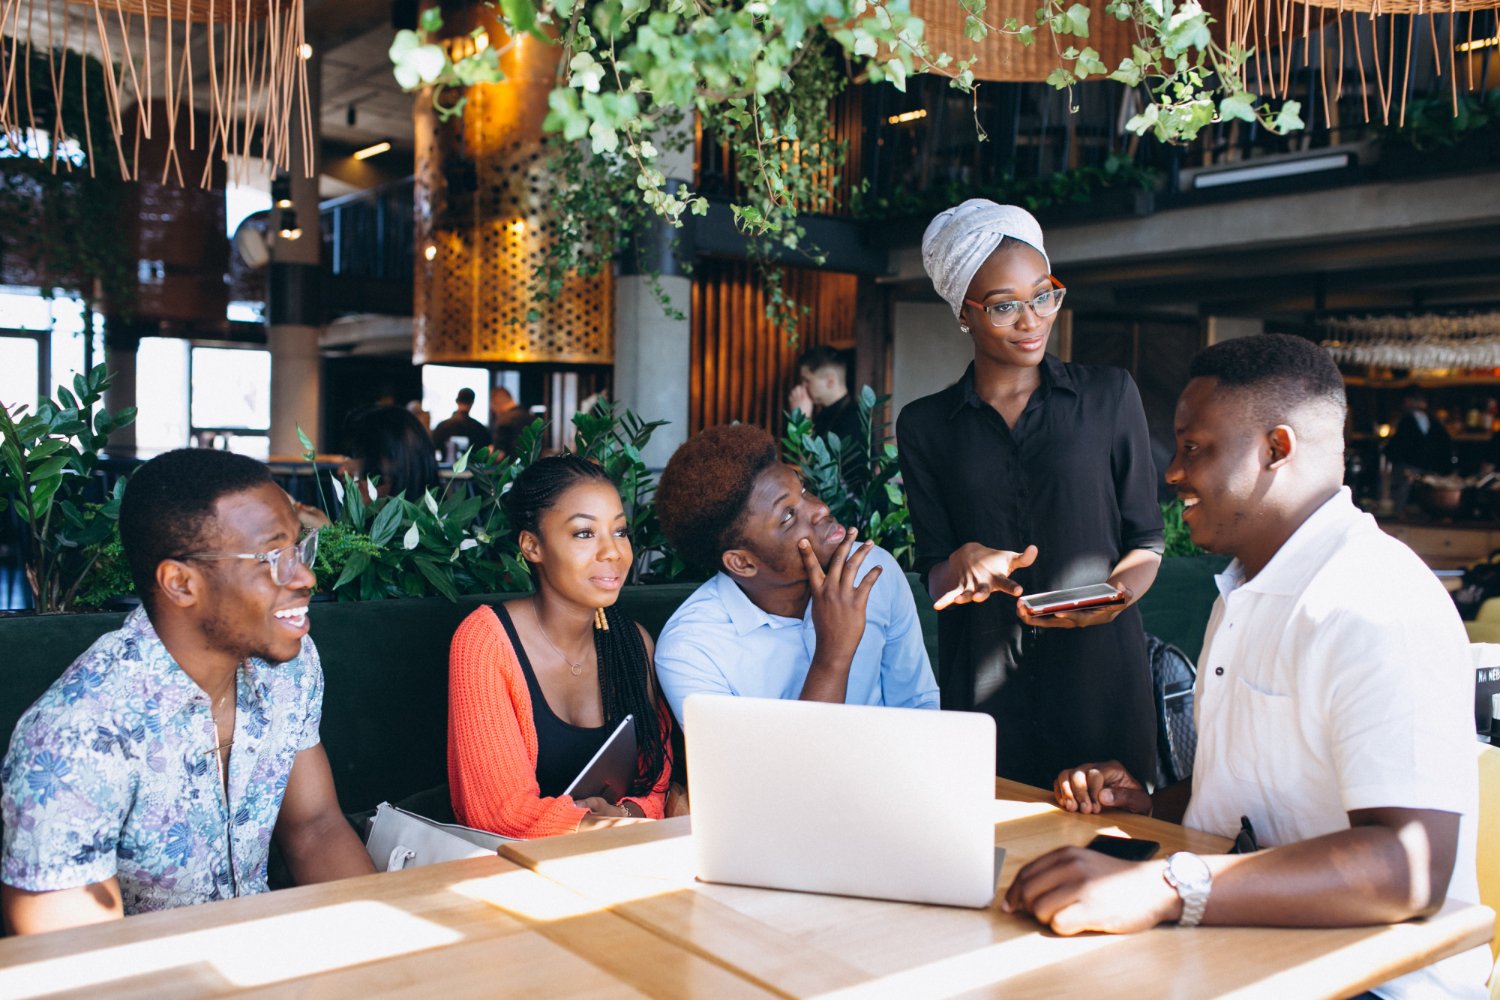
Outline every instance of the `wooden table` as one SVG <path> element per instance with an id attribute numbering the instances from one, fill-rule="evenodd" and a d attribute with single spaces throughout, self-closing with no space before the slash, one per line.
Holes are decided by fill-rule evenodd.
<path id="1" fill-rule="evenodd" d="M 991 994 L 1017 1000 L 1081 996 L 1095 998 L 1342 997 L 1489 940 L 1494 916 L 1484 907 L 1451 904 L 1433 919 L 1388 927 L 1327 930 L 1163 927 L 1139 935 L 1059 937 L 1043 931 L 1031 918 L 1001 912 L 895 903 L 697 883 L 694 879 L 688 817 L 590 835 L 594 844 L 578 836 L 504 845 L 502 855 L 572 889 L 665 939 L 730 967 L 756 984 L 778 994 L 840 999 Z M 1082 816 L 1063 813 L 1042 790 L 997 779 L 996 839 L 1007 851 L 1000 884 L 1008 886 L 1018 868 L 1056 845 L 1082 845 L 1101 831 L 1160 841 L 1164 854 L 1179 849 L 1221 854 L 1230 842 L 1153 819 L 1120 815 Z"/>
<path id="2" fill-rule="evenodd" d="M 720 965 L 674 945 L 565 888 L 497 857 L 475 859 L 286 890 L 230 901 L 137 916 L 122 921 L 32 937 L 0 939 L 0 997 L 65 996 L 157 999 L 226 995 L 360 998 L 377 996 L 521 998 L 692 997 L 766 998 L 767 993 Z"/>
<path id="3" fill-rule="evenodd" d="M 693 879 L 688 818 L 505 846 L 502 857 L 457 862 L 131 918 L 126 921 L 29 938 L 0 940 L 0 997 L 55 995 L 169 998 L 226 994 L 321 996 L 550 997 L 727 997 L 818 996 L 829 1000 L 986 995 L 1011 997 L 1341 997 L 1489 939 L 1493 916 L 1483 907 L 1451 905 L 1433 919 L 1382 928 L 1331 930 L 1161 928 L 1135 936 L 1056 938 L 1027 918 L 1002 913 L 701 884 Z M 1083 817 L 1061 813 L 1041 791 L 998 781 L 995 836 L 1007 849 L 1002 886 L 1023 863 L 1056 845 L 1084 843 L 1100 830 L 1149 838 L 1172 850 L 1220 851 L 1226 841 L 1154 820 L 1123 816 Z"/>

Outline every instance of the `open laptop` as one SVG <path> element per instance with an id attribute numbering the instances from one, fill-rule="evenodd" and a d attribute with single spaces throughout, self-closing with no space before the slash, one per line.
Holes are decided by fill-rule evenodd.
<path id="1" fill-rule="evenodd" d="M 993 902 L 1003 851 L 994 847 L 994 768 L 996 739 L 994 719 L 981 714 L 701 695 L 686 698 L 683 723 L 691 777 L 692 833 L 698 878 L 703 881 L 934 904 L 986 907 Z"/>

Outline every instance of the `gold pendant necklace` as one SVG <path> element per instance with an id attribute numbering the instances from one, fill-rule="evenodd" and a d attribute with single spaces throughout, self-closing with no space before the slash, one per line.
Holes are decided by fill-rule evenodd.
<path id="1" fill-rule="evenodd" d="M 567 657 L 551 638 L 541 620 L 536 607 L 536 599 L 534 594 L 530 602 L 530 607 L 539 629 L 545 640 L 554 651 L 568 667 L 571 675 L 576 678 L 582 675 L 586 666 L 586 661 L 576 662 Z"/>

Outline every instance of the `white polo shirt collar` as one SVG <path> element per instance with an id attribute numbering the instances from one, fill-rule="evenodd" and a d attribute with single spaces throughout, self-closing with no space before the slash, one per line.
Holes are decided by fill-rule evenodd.
<path id="1" fill-rule="evenodd" d="M 1226 600 L 1238 589 L 1265 594 L 1293 595 L 1299 593 L 1309 578 L 1339 546 L 1346 533 L 1366 515 L 1352 502 L 1352 493 L 1348 487 L 1341 488 L 1311 514 L 1281 546 L 1262 570 L 1249 580 L 1245 578 L 1243 565 L 1237 557 L 1214 579 L 1220 593 Z"/>

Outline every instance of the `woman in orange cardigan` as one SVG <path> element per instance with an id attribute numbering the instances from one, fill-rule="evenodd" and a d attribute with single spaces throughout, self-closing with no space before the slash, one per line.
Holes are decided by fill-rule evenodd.
<path id="1" fill-rule="evenodd" d="M 503 500 L 537 584 L 534 595 L 478 608 L 459 625 L 450 649 L 448 770 L 455 815 L 460 823 L 518 839 L 572 832 L 614 817 L 662 818 L 670 774 L 670 715 L 653 682 L 651 641 L 645 630 L 613 608 L 631 567 L 633 555 L 620 495 L 602 469 L 574 455 L 539 460 L 519 475 Z M 635 715 L 639 769 L 632 793 L 613 804 L 598 798 L 573 799 L 562 793 L 628 713 Z"/>

